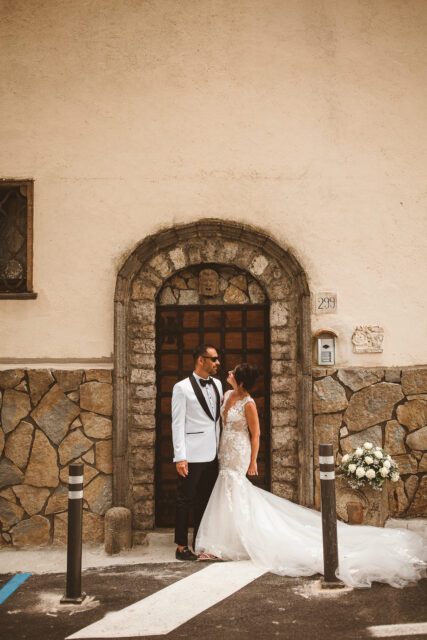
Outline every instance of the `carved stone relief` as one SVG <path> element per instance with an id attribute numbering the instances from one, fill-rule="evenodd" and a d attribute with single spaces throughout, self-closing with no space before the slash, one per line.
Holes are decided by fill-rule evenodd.
<path id="1" fill-rule="evenodd" d="M 383 349 L 382 345 L 384 337 L 384 329 L 377 325 L 361 325 L 356 327 L 352 336 L 353 349 L 354 353 L 382 353 Z"/>

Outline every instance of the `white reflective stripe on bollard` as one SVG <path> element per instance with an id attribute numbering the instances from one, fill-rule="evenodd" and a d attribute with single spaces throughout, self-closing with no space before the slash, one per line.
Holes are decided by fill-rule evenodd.
<path id="1" fill-rule="evenodd" d="M 68 494 L 68 498 L 71 499 L 79 499 L 83 498 L 83 490 L 79 490 L 81 491 L 69 491 Z"/>
<path id="2" fill-rule="evenodd" d="M 69 476 L 68 484 L 82 484 L 84 480 L 83 479 L 83 475 L 78 475 L 80 476 Z"/>
<path id="3" fill-rule="evenodd" d="M 334 457 L 332 456 L 319 456 L 319 463 L 322 464 L 334 464 Z"/>
<path id="4" fill-rule="evenodd" d="M 323 480 L 330 480 L 335 479 L 335 472 L 333 471 L 320 471 L 320 479 Z"/>

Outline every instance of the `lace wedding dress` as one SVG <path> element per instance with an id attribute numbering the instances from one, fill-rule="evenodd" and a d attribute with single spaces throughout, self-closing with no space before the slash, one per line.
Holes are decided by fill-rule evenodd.
<path id="1" fill-rule="evenodd" d="M 319 512 L 293 503 L 254 486 L 246 477 L 251 455 L 250 436 L 244 410 L 246 402 L 255 402 L 252 398 L 246 397 L 231 407 L 223 418 L 224 423 L 219 452 L 220 471 L 199 529 L 196 542 L 196 551 L 211 553 L 224 560 L 237 560 L 250 559 L 267 571 L 286 576 L 306 576 L 323 572 L 323 560 L 321 516 Z M 423 577 L 426 564 L 426 547 L 422 537 L 408 530 L 349 525 L 338 522 L 339 567 L 338 576 L 345 584 L 355 587 L 369 587 L 373 581 L 385 582 L 395 587 L 402 587 Z M 226 393 L 222 411 L 226 405 L 228 397 Z"/>

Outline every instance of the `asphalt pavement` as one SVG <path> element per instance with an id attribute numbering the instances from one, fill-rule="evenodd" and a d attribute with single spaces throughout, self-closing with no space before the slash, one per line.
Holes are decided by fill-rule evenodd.
<path id="1" fill-rule="evenodd" d="M 164 636 L 171 640 L 182 638 L 224 639 L 249 638 L 260 640 L 279 637 L 291 640 L 356 639 L 373 637 L 370 627 L 427 622 L 427 579 L 403 590 L 376 583 L 371 589 L 322 592 L 319 586 L 319 576 L 308 578 L 287 578 L 265 573 L 231 595 L 197 615 Z M 65 590 L 65 575 L 61 573 L 48 573 L 30 576 L 0 607 L 0 637 L 9 640 L 62 640 L 101 619 L 108 613 L 118 611 L 171 585 L 207 568 L 207 563 L 185 563 L 168 562 L 163 563 L 105 567 L 85 570 L 83 574 L 83 589 L 88 596 L 82 605 L 61 605 L 59 601 Z M 391 636 L 397 638 L 410 637 L 415 640 L 427 637 L 427 633 L 414 633 L 414 627 L 405 626 L 403 634 Z M 165 601 L 164 616 L 173 615 L 181 602 Z M 9 574 L 0 575 L 0 589 L 13 576 Z M 189 588 L 188 599 L 195 597 Z M 122 627 L 126 630 L 126 615 Z M 158 634 L 145 638 L 159 638 Z"/>

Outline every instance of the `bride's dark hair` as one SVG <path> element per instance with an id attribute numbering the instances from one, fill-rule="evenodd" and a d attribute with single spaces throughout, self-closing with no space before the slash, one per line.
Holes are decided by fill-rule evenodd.
<path id="1" fill-rule="evenodd" d="M 240 384 L 242 383 L 245 390 L 250 391 L 253 387 L 259 374 L 257 367 L 254 366 L 247 363 L 242 363 L 237 365 L 234 371 L 234 375 L 237 383 Z"/>

